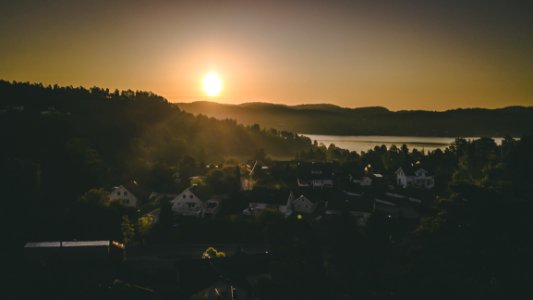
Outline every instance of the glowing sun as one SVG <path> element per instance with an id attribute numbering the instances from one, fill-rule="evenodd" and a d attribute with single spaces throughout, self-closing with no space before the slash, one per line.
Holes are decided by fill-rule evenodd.
<path id="1" fill-rule="evenodd" d="M 202 84 L 204 92 L 209 96 L 213 97 L 218 95 L 221 91 L 223 86 L 223 82 L 220 76 L 214 71 L 209 71 L 203 78 L 202 80 Z"/>

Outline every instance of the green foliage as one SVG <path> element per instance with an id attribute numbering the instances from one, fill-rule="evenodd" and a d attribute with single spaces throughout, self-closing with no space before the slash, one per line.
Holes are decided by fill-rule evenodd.
<path id="1" fill-rule="evenodd" d="M 102 188 L 93 188 L 95 189 L 91 189 L 84 194 L 79 198 L 79 202 L 80 204 L 89 205 L 100 206 L 104 207 L 110 205 L 109 194 L 109 193 Z"/>
<path id="2" fill-rule="evenodd" d="M 139 238 L 144 245 L 145 241 L 145 240 L 153 226 L 153 218 L 149 215 L 138 217 L 136 227 Z"/>
<path id="3" fill-rule="evenodd" d="M 487 138 L 473 141 L 457 140 L 451 150 L 458 156 L 458 164 L 450 183 L 451 195 L 438 201 L 435 206 L 435 213 L 423 220 L 408 243 L 412 260 L 412 278 L 427 278 L 431 276 L 433 280 L 424 280 L 419 283 L 425 287 L 415 292 L 410 291 L 412 298 L 430 296 L 438 287 L 438 282 L 446 282 L 451 288 L 442 293 L 441 298 L 456 298 L 468 293 L 484 298 L 492 297 L 497 298 L 515 297 L 523 294 L 527 286 L 525 279 L 531 277 L 530 254 L 533 249 L 532 245 L 527 239 L 533 235 L 533 222 L 529 214 L 533 208 L 533 191 L 531 187 L 533 160 L 530 155 L 533 151 L 533 140 L 531 136 L 525 136 L 519 141 L 506 140 L 500 147 Z"/>
<path id="4" fill-rule="evenodd" d="M 121 227 L 122 235 L 122 239 L 124 243 L 128 245 L 132 243 L 135 235 L 135 227 L 131 222 L 128 216 L 124 215 L 122 218 Z"/>
<path id="5" fill-rule="evenodd" d="M 91 88 L 48 86 L 36 84 L 0 81 L 0 108 L 7 111 L 0 115 L 1 165 L 7 171 L 1 181 L 8 186 L 17 187 L 19 191 L 11 193 L 11 188 L 7 187 L 5 197 L 14 200 L 22 215 L 15 219 L 23 220 L 34 210 L 39 218 L 26 226 L 38 229 L 35 239 L 48 239 L 52 236 L 60 236 L 72 228 L 84 227 L 71 216 L 73 211 L 81 215 L 81 207 L 88 203 L 106 204 L 104 197 L 93 190 L 85 196 L 84 200 L 78 203 L 77 199 L 93 187 L 102 187 L 107 190 L 116 185 L 137 182 L 135 194 L 139 199 L 144 199 L 151 191 L 172 192 L 189 186 L 191 176 L 204 175 L 206 163 L 223 162 L 225 157 L 252 158 L 257 148 L 277 157 L 293 157 L 299 152 L 312 147 L 310 140 L 293 134 L 267 131 L 257 127 L 249 128 L 230 120 L 217 120 L 203 116 L 194 116 L 181 110 L 161 97 L 150 92 L 136 91 L 111 91 L 95 87 Z M 109 205 L 108 209 L 95 208 L 100 216 L 106 215 L 110 223 L 116 223 L 115 214 L 121 214 L 120 209 Z M 222 186 L 232 181 L 230 190 L 236 190 L 235 176 L 224 174 Z M 90 223 L 86 231 L 95 233 L 96 224 Z M 102 234 L 115 235 L 112 229 L 103 229 Z M 74 226 L 65 225 L 66 220 L 80 224 Z M 10 107 L 24 107 L 20 111 Z"/>
<path id="6" fill-rule="evenodd" d="M 225 252 L 221 251 L 219 251 L 213 247 L 208 247 L 202 254 L 202 259 L 209 259 L 222 258 L 226 257 L 226 256 Z"/>
<path id="7" fill-rule="evenodd" d="M 240 187 L 240 170 L 238 166 L 234 167 L 226 167 L 222 169 L 213 169 L 208 172 L 206 179 L 206 183 L 212 193 L 219 194 L 233 194 L 239 191 Z"/>

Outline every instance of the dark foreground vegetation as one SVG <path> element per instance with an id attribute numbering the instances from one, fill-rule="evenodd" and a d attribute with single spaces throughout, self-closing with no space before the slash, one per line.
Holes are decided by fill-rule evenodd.
<path id="1" fill-rule="evenodd" d="M 249 103 L 238 105 L 221 104 L 210 102 L 177 103 L 181 109 L 196 114 L 200 114 L 221 119 L 230 118 L 244 124 L 252 124 L 257 123 L 264 127 L 270 127 L 294 132 L 312 134 L 341 135 L 381 135 L 455 137 L 461 136 L 468 137 L 490 136 L 492 137 L 519 136 L 525 132 L 531 132 L 533 128 L 533 107 L 509 107 L 498 109 L 455 109 L 442 112 L 426 111 L 390 111 L 384 107 L 346 108 L 326 104 L 289 106 L 265 103 Z"/>
<path id="2" fill-rule="evenodd" d="M 520 141 L 507 138 L 498 146 L 488 137 L 469 142 L 460 138 L 447 149 L 426 153 L 402 147 L 377 147 L 362 154 L 313 144 L 290 133 L 242 126 L 232 121 L 219 121 L 184 113 L 158 96 L 141 92 L 109 92 L 99 89 L 64 88 L 0 82 L 1 186 L 6 251 L 7 299 L 186 299 L 221 280 L 235 279 L 253 269 L 269 275 L 257 281 L 256 299 L 506 299 L 531 297 L 529 286 L 533 273 L 533 138 L 526 129 Z M 348 214 L 321 218 L 284 217 L 278 213 L 266 211 L 254 217 L 240 214 L 250 200 L 240 188 L 240 178 L 248 175 L 256 181 L 256 188 L 275 190 L 294 187 L 297 174 L 290 162 L 275 162 L 268 155 L 295 157 L 299 161 L 330 162 L 334 172 L 336 189 L 352 189 L 346 177 L 371 165 L 371 173 L 391 174 L 397 167 L 421 164 L 435 175 L 435 187 L 420 219 L 407 221 L 373 213 L 364 226 Z M 126 243 L 126 261 L 102 265 L 94 263 L 60 263 L 28 267 L 25 263 L 21 249 L 26 241 L 69 240 L 112 239 Z M 209 193 L 230 195 L 218 216 L 204 219 L 173 216 L 168 202 L 149 203 L 148 192 L 178 193 L 201 176 L 201 184 Z M 109 188 L 130 182 L 141 201 L 139 209 L 127 208 L 109 200 Z M 229 248 L 226 258 L 175 258 L 176 253 L 197 253 L 195 245 L 211 245 Z M 250 174 L 232 157 L 245 157 L 271 167 Z M 160 221 L 154 226 L 147 221 L 144 213 L 160 208 Z M 251 244 L 262 253 L 247 256 L 234 249 Z M 377 194 L 389 188 L 384 184 L 363 192 Z"/>

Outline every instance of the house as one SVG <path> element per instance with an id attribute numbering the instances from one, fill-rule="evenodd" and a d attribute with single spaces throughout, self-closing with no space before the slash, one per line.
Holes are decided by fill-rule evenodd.
<path id="1" fill-rule="evenodd" d="M 117 201 L 118 202 L 123 206 L 136 208 L 138 205 L 138 201 L 137 197 L 122 185 L 119 185 L 121 186 L 114 187 L 109 195 L 109 198 L 111 202 Z"/>
<path id="2" fill-rule="evenodd" d="M 396 170 L 395 175 L 397 185 L 403 188 L 412 187 L 430 189 L 434 187 L 435 185 L 434 177 L 429 175 L 429 172 L 422 168 L 415 169 L 403 168 L 401 167 Z"/>
<path id="3" fill-rule="evenodd" d="M 351 175 L 350 176 L 350 180 L 351 182 L 363 187 L 367 187 L 372 185 L 372 178 L 369 176 L 364 176 L 356 178 Z"/>
<path id="4" fill-rule="evenodd" d="M 285 205 L 279 205 L 260 202 L 250 202 L 247 208 L 243 210 L 242 214 L 245 215 L 249 216 L 253 216 L 261 212 L 268 211 L 275 212 L 279 212 L 285 214 L 287 211 L 287 206 Z"/>
<path id="5" fill-rule="evenodd" d="M 184 190 L 181 194 L 180 192 L 171 202 L 171 208 L 174 213 L 179 215 L 188 216 L 203 217 L 204 211 L 204 205 L 203 201 L 199 198 L 199 189 L 197 185 L 194 185 Z"/>
<path id="6" fill-rule="evenodd" d="M 305 214 L 311 214 L 315 212 L 318 206 L 319 202 L 317 198 L 315 197 L 307 197 L 303 194 L 302 194 L 298 197 L 294 197 L 292 192 L 291 192 L 288 200 L 287 205 L 293 212 Z"/>
<path id="7" fill-rule="evenodd" d="M 326 203 L 325 216 L 332 216 L 346 214 L 350 215 L 353 217 L 358 218 L 360 225 L 364 226 L 370 216 L 374 211 L 374 199 L 368 195 L 361 193 L 354 193 L 346 191 L 339 191 L 335 193 L 335 195 L 330 197 Z"/>
<path id="8" fill-rule="evenodd" d="M 265 211 L 279 212 L 285 216 L 289 216 L 292 212 L 289 205 L 291 200 L 292 195 L 290 193 L 287 189 L 269 189 L 264 188 L 260 189 L 255 189 L 251 191 L 245 193 L 245 197 L 248 198 L 248 207 L 241 212 L 245 215 L 255 215 L 260 212 Z M 287 199 L 287 194 L 289 196 Z"/>
<path id="9" fill-rule="evenodd" d="M 333 168 L 333 164 L 323 163 L 307 163 L 301 162 L 298 164 L 298 168 L 297 183 L 298 187 L 328 188 L 333 187 L 334 183 L 333 177 L 334 175 Z"/>
<path id="10" fill-rule="evenodd" d="M 257 166 L 258 162 L 257 160 L 254 162 L 248 162 L 245 166 L 245 173 L 241 178 L 241 189 L 244 191 L 249 191 L 253 190 L 254 184 L 253 175 Z"/>

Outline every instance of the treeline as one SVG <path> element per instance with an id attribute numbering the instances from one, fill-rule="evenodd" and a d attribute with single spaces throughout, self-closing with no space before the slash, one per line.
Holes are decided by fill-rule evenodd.
<path id="1" fill-rule="evenodd" d="M 230 118 L 244 124 L 250 124 L 257 123 L 264 127 L 270 127 L 298 133 L 335 135 L 386 135 L 411 136 L 470 137 L 489 136 L 493 137 L 518 136 L 533 133 L 533 107 L 510 107 L 498 109 L 455 109 L 442 112 L 428 111 L 400 111 L 394 112 L 382 107 L 352 108 L 345 108 L 332 105 L 305 105 L 291 106 L 263 103 L 249 103 L 238 105 L 233 105 L 199 101 L 199 102 L 177 104 L 181 109 L 196 114 L 201 114 L 222 119 Z"/>
<path id="2" fill-rule="evenodd" d="M 12 211 L 17 224 L 23 224 L 22 216 L 27 217 L 26 211 L 37 211 L 36 218 L 43 218 L 43 222 L 55 222 L 73 202 L 89 189 L 96 187 L 110 188 L 117 185 L 135 182 L 146 192 L 167 190 L 177 179 L 195 175 L 192 165 L 196 168 L 231 158 L 252 158 L 260 150 L 274 157 L 294 157 L 297 153 L 313 147 L 310 140 L 290 133 L 263 129 L 258 126 L 242 126 L 231 120 L 218 120 L 184 112 L 161 97 L 149 92 L 135 91 L 114 91 L 98 88 L 47 86 L 37 84 L 0 81 L 0 159 L 2 199 L 8 211 Z"/>
<path id="3" fill-rule="evenodd" d="M 363 228 L 349 216 L 307 222 L 288 222 L 267 228 L 268 239 L 278 255 L 272 265 L 274 288 L 293 299 L 502 299 L 521 297 L 529 293 L 529 282 L 533 275 L 533 220 L 530 215 L 533 208 L 533 136 L 524 136 L 520 140 L 506 139 L 498 146 L 490 137 L 471 141 L 459 139 L 446 150 L 427 153 L 409 151 L 404 147 L 387 149 L 379 147 L 340 164 L 360 167 L 369 162 L 378 170 L 394 168 L 393 164 L 402 163 L 411 164 L 420 161 L 422 166 L 435 169 L 437 173 L 437 198 L 419 223 L 403 222 L 374 214 Z M 333 149 L 326 149 L 326 156 L 331 155 Z"/>
<path id="4" fill-rule="evenodd" d="M 452 149 L 458 159 L 450 181 L 447 195 L 436 202 L 432 214 L 423 220 L 417 229 L 397 244 L 406 261 L 404 270 L 409 270 L 398 290 L 406 297 L 418 298 L 463 299 L 470 298 L 497 299 L 512 298 L 523 295 L 528 292 L 528 278 L 532 278 L 533 262 L 530 254 L 533 249 L 533 222 L 530 214 L 533 208 L 533 155 L 533 136 L 524 136 L 520 141 L 505 139 L 500 147 L 490 139 L 482 139 L 471 142 L 460 140 L 455 143 Z"/>

